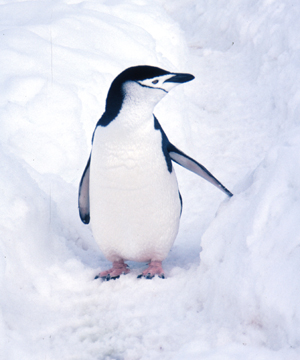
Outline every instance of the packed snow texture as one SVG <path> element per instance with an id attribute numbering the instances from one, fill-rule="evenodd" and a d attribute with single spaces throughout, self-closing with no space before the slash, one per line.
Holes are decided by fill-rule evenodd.
<path id="1" fill-rule="evenodd" d="M 284 0 L 204 0 L 34 0 L 22 1 L 0 0 L 1 31 L 0 54 L 1 173 L 0 312 L 0 358 L 4 360 L 122 360 L 154 359 L 257 360 L 295 360 L 300 358 L 300 169 L 300 44 L 300 5 L 297 1 Z M 193 73 L 196 77 L 193 82 L 182 85 L 170 92 L 157 107 L 155 113 L 173 144 L 208 168 L 235 195 L 231 199 L 197 176 L 176 166 L 178 180 L 183 199 L 183 211 L 179 235 L 165 263 L 166 279 L 136 279 L 146 264 L 130 263 L 132 272 L 116 281 L 103 282 L 92 280 L 96 274 L 110 266 L 95 244 L 89 227 L 82 224 L 78 216 L 77 199 L 78 184 L 89 154 L 93 129 L 104 109 L 107 91 L 113 78 L 127 67 L 140 64 L 154 65 L 172 71 Z"/>

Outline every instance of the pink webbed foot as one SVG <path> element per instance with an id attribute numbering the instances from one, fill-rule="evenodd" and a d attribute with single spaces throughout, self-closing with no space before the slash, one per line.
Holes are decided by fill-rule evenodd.
<path id="1" fill-rule="evenodd" d="M 164 279 L 165 278 L 164 273 L 164 271 L 162 267 L 162 262 L 160 261 L 151 261 L 147 269 L 142 272 L 138 277 L 139 278 L 145 277 L 147 279 L 152 279 L 156 274 L 159 277 Z"/>
<path id="2" fill-rule="evenodd" d="M 102 272 L 94 278 L 96 279 L 100 278 L 104 280 L 108 281 L 112 279 L 114 280 L 120 277 L 120 275 L 124 274 L 128 274 L 130 271 L 127 264 L 124 263 L 124 260 L 121 260 L 113 262 L 113 267 L 110 269 Z"/>

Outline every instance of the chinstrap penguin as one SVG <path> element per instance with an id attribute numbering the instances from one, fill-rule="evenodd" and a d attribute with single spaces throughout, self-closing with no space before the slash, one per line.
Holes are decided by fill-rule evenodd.
<path id="1" fill-rule="evenodd" d="M 149 266 L 139 277 L 151 278 L 155 276 L 164 277 L 162 262 L 167 256 L 177 235 L 181 213 L 182 202 L 172 161 L 199 175 L 213 184 L 229 196 L 233 195 L 206 168 L 171 144 L 157 119 L 153 114 L 154 107 L 173 87 L 194 79 L 194 75 L 182 73 L 173 73 L 153 66 L 135 66 L 125 70 L 114 79 L 108 92 L 105 111 L 97 124 L 92 137 L 92 150 L 81 179 L 79 190 L 79 211 L 81 220 L 86 224 L 91 223 L 93 235 L 105 257 L 113 263 L 112 268 L 100 273 L 97 277 L 107 280 L 117 278 L 122 274 L 126 274 L 130 271 L 125 261 L 149 262 Z"/>

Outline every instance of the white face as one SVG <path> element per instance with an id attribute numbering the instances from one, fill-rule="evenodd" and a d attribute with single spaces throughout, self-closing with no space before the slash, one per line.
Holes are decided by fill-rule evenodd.
<path id="1" fill-rule="evenodd" d="M 123 84 L 123 88 L 125 91 L 125 97 L 122 106 L 122 112 L 126 111 L 126 112 L 130 113 L 135 112 L 140 114 L 144 112 L 152 114 L 153 109 L 156 105 L 171 89 L 180 84 L 181 83 L 175 82 L 165 82 L 169 79 L 175 76 L 175 74 L 166 74 L 168 75 L 158 76 L 150 79 L 135 81 L 128 81 Z M 138 112 L 137 107 L 139 107 Z"/>
<path id="2" fill-rule="evenodd" d="M 173 88 L 178 85 L 179 85 L 179 83 L 173 82 L 164 82 L 167 80 L 175 76 L 175 74 L 166 74 L 168 75 L 159 76 L 154 78 L 138 81 L 137 82 L 142 86 L 148 87 L 149 88 L 158 89 L 163 91 L 167 93 Z"/>

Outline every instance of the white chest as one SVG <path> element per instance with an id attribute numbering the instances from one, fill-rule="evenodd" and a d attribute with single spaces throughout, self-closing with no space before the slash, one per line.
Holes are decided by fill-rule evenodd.
<path id="1" fill-rule="evenodd" d="M 149 182 L 151 182 L 151 178 L 157 176 L 168 177 L 169 173 L 166 166 L 166 161 L 162 151 L 162 140 L 160 131 L 155 130 L 153 125 L 151 124 L 140 129 L 133 129 L 129 131 L 112 123 L 107 127 L 98 127 L 95 132 L 92 153 L 92 161 L 91 166 L 92 176 L 97 178 L 97 184 L 106 187 L 120 187 L 134 189 L 140 186 L 144 186 Z"/>

